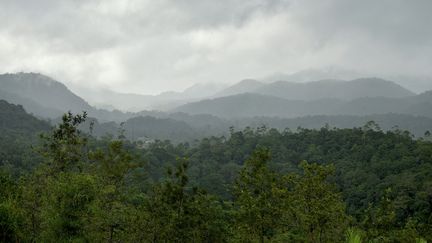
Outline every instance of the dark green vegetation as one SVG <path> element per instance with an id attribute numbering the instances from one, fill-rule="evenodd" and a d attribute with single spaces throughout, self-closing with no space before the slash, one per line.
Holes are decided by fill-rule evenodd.
<path id="1" fill-rule="evenodd" d="M 0 165 L 6 170 L 13 174 L 19 174 L 23 168 L 27 170 L 41 162 L 41 158 L 32 152 L 32 145 L 36 145 L 39 139 L 38 133 L 51 131 L 51 126 L 46 122 L 40 120 L 26 113 L 22 106 L 10 104 L 0 99 Z M 15 168 L 20 168 L 16 170 Z"/>
<path id="2" fill-rule="evenodd" d="M 210 136 L 229 136 L 229 128 L 234 127 L 241 130 L 247 127 L 259 127 L 264 126 L 279 129 L 277 130 L 282 131 L 288 128 L 294 131 L 299 127 L 313 129 L 318 129 L 324 126 L 343 128 L 348 128 L 359 127 L 372 120 L 377 122 L 384 131 L 394 130 L 396 129 L 407 130 L 417 137 L 423 137 L 426 131 L 432 131 L 432 118 L 399 114 L 391 114 L 360 116 L 350 116 L 346 115 L 332 116 L 310 116 L 295 118 L 258 117 L 228 120 L 209 115 L 190 115 L 183 113 L 175 113 L 171 114 L 161 113 L 148 113 L 147 115 L 126 120 L 122 125 L 112 122 L 100 123 L 94 120 L 93 135 L 99 137 L 109 134 L 116 134 L 120 128 L 125 130 L 125 135 L 129 140 L 138 141 L 152 141 L 156 139 L 163 140 L 168 139 L 174 143 L 185 142 L 195 143 L 195 139 L 201 139 Z M 88 132 L 88 123 L 80 128 Z"/>
<path id="3" fill-rule="evenodd" d="M 6 159 L 17 153 L 14 146 L 4 148 L 1 155 L 0 196 L 0 241 L 9 242 L 234 242 L 342 242 L 360 237 L 364 242 L 414 242 L 422 239 L 432 241 L 432 144 L 428 133 L 425 139 L 414 140 L 408 132 L 397 130 L 384 132 L 372 121 L 360 128 L 348 129 L 332 129 L 324 127 L 318 130 L 300 129 L 294 132 L 262 128 L 239 131 L 231 130 L 228 137 L 210 137 L 202 139 L 193 146 L 186 143 L 173 144 L 168 141 L 156 141 L 146 144 L 127 141 L 120 130 L 118 137 L 98 140 L 80 132 L 78 127 L 87 116 L 66 114 L 53 130 L 45 134 L 33 150 L 28 148 L 29 157 Z M 2 134 L 19 134 L 29 139 L 38 131 L 46 131 L 46 124 L 24 113 L 21 107 L 2 103 Z M 8 143 L 16 138 L 4 137 L 1 142 Z M 41 159 L 28 160 L 37 154 Z M 10 171 L 22 171 L 18 175 Z"/>

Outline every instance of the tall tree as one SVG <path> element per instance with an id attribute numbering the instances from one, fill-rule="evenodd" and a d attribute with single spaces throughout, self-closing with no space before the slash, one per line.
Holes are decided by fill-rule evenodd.
<path id="1" fill-rule="evenodd" d="M 266 149 L 256 149 L 253 153 L 251 157 L 246 161 L 244 167 L 240 172 L 234 186 L 234 193 L 235 199 L 234 203 L 236 212 L 235 232 L 241 241 L 252 241 L 259 240 L 259 242 L 263 242 L 272 238 L 278 230 L 281 217 L 281 199 L 278 193 L 278 183 L 276 174 L 268 169 L 267 163 L 270 161 L 270 152 Z"/>
<path id="2" fill-rule="evenodd" d="M 155 186 L 143 208 L 144 218 L 141 230 L 142 231 L 140 239 L 146 239 L 153 242 L 224 242 L 227 232 L 224 215 L 221 204 L 212 196 L 198 188 L 188 188 L 187 165 L 186 161 L 180 161 L 174 174 L 170 169 L 168 172 L 168 179 L 164 182 Z"/>
<path id="3" fill-rule="evenodd" d="M 134 208 L 129 202 L 130 198 L 130 194 L 133 189 L 126 181 L 128 176 L 135 165 L 133 158 L 129 152 L 124 147 L 124 143 L 120 140 L 109 141 L 106 151 L 100 148 L 95 151 L 90 153 L 90 159 L 93 165 L 92 174 L 97 175 L 98 192 L 92 205 L 92 210 L 93 214 L 91 226 L 92 236 L 94 241 L 116 242 L 121 240 L 124 235 L 128 233 L 127 229 L 131 221 L 130 213 Z"/>
<path id="4" fill-rule="evenodd" d="M 22 187 L 22 199 L 25 205 L 23 214 L 28 216 L 27 224 L 30 230 L 29 241 L 50 241 L 54 240 L 67 241 L 84 241 L 88 238 L 86 229 L 90 215 L 90 206 L 94 199 L 96 194 L 96 176 L 84 171 L 84 167 L 88 165 L 88 158 L 87 137 L 81 134 L 78 128 L 79 124 L 85 121 L 86 117 L 86 113 L 79 115 L 74 115 L 69 112 L 62 117 L 62 123 L 57 126 L 50 134 L 42 136 L 43 140 L 43 145 L 38 151 L 44 156 L 45 160 L 31 175 L 23 180 Z"/>
<path id="5" fill-rule="evenodd" d="M 347 216 L 345 212 L 345 205 L 340 195 L 333 184 L 329 183 L 327 180 L 334 170 L 333 166 L 324 166 L 316 164 L 310 164 L 303 160 L 300 166 L 304 173 L 300 175 L 291 174 L 285 177 L 289 194 L 287 195 L 285 207 L 287 212 L 285 220 L 288 227 L 287 232 L 291 231 L 301 239 L 307 242 L 337 242 L 342 240 L 347 226 Z"/>

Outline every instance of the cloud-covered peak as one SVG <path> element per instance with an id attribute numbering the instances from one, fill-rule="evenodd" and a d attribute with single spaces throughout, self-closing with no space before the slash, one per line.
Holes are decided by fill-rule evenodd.
<path id="1" fill-rule="evenodd" d="M 64 1 L 44 0 L 38 1 L 6 0 L 0 2 L 0 72 L 32 71 L 46 73 L 75 87 L 110 88 L 125 92 L 144 93 L 156 93 L 167 90 L 181 90 L 195 83 L 212 82 L 232 83 L 247 77 L 265 77 L 279 72 L 290 73 L 305 69 L 317 69 L 333 66 L 379 75 L 408 75 L 431 76 L 432 30 L 429 25 L 432 21 L 430 13 L 432 2 L 427 0 L 411 1 L 374 1 L 370 0 L 362 1 L 328 0 L 323 1 L 255 0 L 240 1 L 236 0 L 164 0 L 156 1 L 144 0 Z"/>

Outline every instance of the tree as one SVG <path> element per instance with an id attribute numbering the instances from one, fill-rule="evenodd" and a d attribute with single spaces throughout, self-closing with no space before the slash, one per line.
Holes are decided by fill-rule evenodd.
<path id="1" fill-rule="evenodd" d="M 81 134 L 78 126 L 86 120 L 87 115 L 85 112 L 81 115 L 74 115 L 70 112 L 62 116 L 62 123 L 57 126 L 50 135 L 42 135 L 43 144 L 39 151 L 45 158 L 46 169 L 49 176 L 56 176 L 59 172 L 76 171 L 81 172 L 85 163 L 88 162 L 88 152 L 86 147 L 87 143 L 87 138 Z"/>
<path id="2" fill-rule="evenodd" d="M 94 152 L 90 152 L 90 159 L 94 168 L 91 171 L 93 175 L 97 175 L 98 192 L 92 205 L 92 221 L 91 226 L 92 236 L 94 241 L 103 241 L 112 242 L 121 240 L 123 236 L 127 231 L 129 224 L 131 224 L 130 211 L 134 209 L 129 203 L 130 195 L 132 188 L 126 184 L 127 177 L 135 166 L 132 155 L 125 149 L 122 140 L 116 140 L 109 142 L 107 150 L 98 149 Z"/>
<path id="3" fill-rule="evenodd" d="M 384 194 L 376 207 L 373 206 L 373 204 L 370 204 L 364 215 L 364 218 L 362 223 L 367 233 L 367 237 L 371 240 L 382 241 L 388 241 L 393 234 L 396 227 L 396 215 L 395 206 L 393 201 L 390 197 L 391 190 L 389 187 L 384 193 Z"/>
<path id="4" fill-rule="evenodd" d="M 42 219 L 41 232 L 40 236 L 36 241 L 49 242 L 54 240 L 59 241 L 85 242 L 91 239 L 88 232 L 88 226 L 93 223 L 91 220 L 91 206 L 97 194 L 97 184 L 94 176 L 81 173 L 62 173 L 55 178 L 49 178 L 47 184 L 46 191 L 43 196 L 41 215 Z"/>
<path id="5" fill-rule="evenodd" d="M 18 193 L 16 184 L 13 180 L 10 175 L 7 174 L 0 170 L 0 242 L 11 242 L 18 241 L 20 237 L 19 234 L 19 229 L 21 225 L 21 219 L 19 213 L 17 202 L 17 195 Z"/>
<path id="6" fill-rule="evenodd" d="M 281 202 L 278 193 L 278 183 L 276 174 L 268 169 L 267 164 L 270 159 L 270 152 L 266 149 L 258 149 L 253 152 L 251 157 L 247 160 L 236 181 L 234 187 L 234 193 L 235 199 L 234 204 L 236 211 L 235 230 L 241 241 L 254 241 L 258 239 L 260 243 L 270 239 L 277 233 L 281 216 L 280 206 Z"/>
<path id="7" fill-rule="evenodd" d="M 164 182 L 155 186 L 146 201 L 143 207 L 143 216 L 140 240 L 145 239 L 155 242 L 224 242 L 227 231 L 222 207 L 214 197 L 197 188 L 188 188 L 188 178 L 186 174 L 187 166 L 186 161 L 180 161 L 174 174 L 170 169 L 168 172 L 168 179 Z"/>
<path id="8" fill-rule="evenodd" d="M 291 232 L 290 235 L 298 240 L 309 242 L 336 242 L 341 241 L 347 225 L 347 217 L 345 213 L 345 206 L 340 195 L 336 190 L 333 184 L 327 182 L 328 177 L 333 173 L 334 169 L 332 166 L 324 166 L 316 164 L 310 164 L 304 161 L 300 165 L 303 171 L 303 175 L 290 174 L 285 177 L 288 193 L 285 202 L 285 212 L 286 232 Z"/>
<path id="9" fill-rule="evenodd" d="M 87 238 L 87 227 L 90 216 L 90 206 L 96 196 L 95 176 L 83 171 L 88 164 L 87 138 L 81 134 L 78 128 L 79 124 L 86 120 L 86 112 L 81 115 L 73 115 L 69 112 L 62 117 L 62 123 L 55 128 L 50 134 L 42 136 L 43 142 L 42 146 L 38 151 L 44 156 L 45 160 L 34 172 L 22 180 L 21 187 L 22 195 L 23 215 L 27 216 L 25 231 L 29 241 L 50 241 L 54 240 L 67 241 L 76 240 L 84 242 Z"/>

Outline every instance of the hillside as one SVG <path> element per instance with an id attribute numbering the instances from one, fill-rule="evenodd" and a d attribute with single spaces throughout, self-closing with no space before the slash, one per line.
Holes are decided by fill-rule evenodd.
<path id="1" fill-rule="evenodd" d="M 252 93 L 244 93 L 246 94 L 241 94 L 205 100 L 184 105 L 172 110 L 174 112 L 183 112 L 191 114 L 208 114 L 228 118 L 235 118 L 261 116 L 271 116 L 290 117 L 290 118 L 307 115 L 330 114 L 335 114 L 339 107 L 343 105 L 344 101 L 333 99 L 325 99 L 314 101 L 290 100 L 267 95 L 256 94 Z"/>
<path id="2" fill-rule="evenodd" d="M 387 114 L 381 114 L 361 116 L 347 115 L 324 115 L 308 116 L 292 118 L 262 117 L 255 117 L 251 118 L 234 120 L 233 123 L 238 128 L 243 128 L 248 126 L 253 128 L 258 127 L 265 126 L 269 128 L 275 128 L 281 130 L 288 129 L 295 131 L 300 127 L 310 129 L 319 129 L 326 126 L 333 128 L 347 128 L 360 127 L 364 126 L 367 122 L 372 121 L 376 122 L 383 131 L 389 131 L 397 129 L 404 131 L 408 131 L 417 137 L 423 137 L 426 131 L 432 131 L 432 118 L 421 116 L 402 114 L 389 113 Z"/>
<path id="3" fill-rule="evenodd" d="M 17 105 L 11 104 L 4 100 L 0 100 L 0 129 L 3 133 L 7 131 L 12 131 L 16 132 L 32 134 L 43 131 L 49 131 L 50 127 L 49 123 L 38 119 L 35 117 L 25 112 L 25 111 L 21 105 Z"/>
<path id="4" fill-rule="evenodd" d="M 269 84 L 259 88 L 253 92 L 267 95 L 271 95 L 283 98 L 302 100 L 314 100 L 328 98 L 335 98 L 345 100 L 352 100 L 357 98 L 370 97 L 380 97 L 395 98 L 406 97 L 415 95 L 414 93 L 390 81 L 376 78 L 364 78 L 350 81 L 336 80 L 326 80 L 304 83 L 293 83 L 280 81 Z"/>
<path id="5" fill-rule="evenodd" d="M 101 108 L 108 108 L 111 110 L 118 109 L 123 111 L 136 112 L 144 110 L 152 110 L 154 109 L 163 110 L 175 107 L 179 105 L 198 100 L 201 98 L 211 96 L 219 90 L 221 90 L 222 85 L 208 83 L 204 84 L 196 84 L 188 88 L 181 92 L 172 92 L 174 91 L 165 92 L 155 95 L 147 95 L 131 93 L 122 93 L 104 89 L 95 90 L 87 89 L 80 89 L 79 93 L 86 101 L 95 106 Z"/>
<path id="6" fill-rule="evenodd" d="M 171 111 L 193 114 L 209 114 L 227 118 L 232 117 L 274 116 L 291 118 L 300 116 L 315 115 L 354 115 L 359 116 L 375 114 L 396 113 L 418 115 L 432 117 L 432 96 L 426 94 L 422 94 L 415 96 L 397 98 L 379 97 L 371 97 L 359 98 L 348 101 L 340 99 L 321 99 L 308 101 L 300 100 L 292 100 L 266 95 L 248 93 L 199 101 L 180 106 Z"/>
<path id="7" fill-rule="evenodd" d="M 122 123 L 122 125 L 114 122 L 100 122 L 96 119 L 90 117 L 85 123 L 81 124 L 80 129 L 85 132 L 90 133 L 90 122 L 94 123 L 90 134 L 96 137 L 111 136 L 115 137 L 119 136 L 121 131 L 123 131 L 123 135 L 128 139 L 132 141 L 139 141 L 170 140 L 177 143 L 187 141 L 193 141 L 194 139 L 204 137 L 207 133 L 201 133 L 202 129 L 195 127 L 193 127 L 189 124 L 183 121 L 169 118 L 160 118 L 152 116 L 137 116 L 129 119 Z M 216 132 L 211 135 L 217 134 Z"/>
<path id="8" fill-rule="evenodd" d="M 38 142 L 38 134 L 44 132 L 48 132 L 51 128 L 50 124 L 44 121 L 40 120 L 25 112 L 22 106 L 11 104 L 3 100 L 0 100 L 0 169 L 5 168 L 15 174 L 23 173 L 22 169 L 29 169 L 39 162 L 41 158 L 35 154 L 32 148 Z M 16 171 L 15 168 L 21 168 Z"/>
<path id="9" fill-rule="evenodd" d="M 254 93 L 279 97 L 294 100 L 314 100 L 330 98 L 335 98 L 345 100 L 352 100 L 357 98 L 370 97 L 382 97 L 393 98 L 408 97 L 416 94 L 393 82 L 377 78 L 362 78 L 348 81 L 332 79 L 308 82 L 303 83 L 297 82 L 278 81 L 266 84 L 253 80 L 245 80 L 228 88 L 219 94 L 219 96 L 225 96 L 243 93 Z"/>
<path id="10" fill-rule="evenodd" d="M 56 117 L 69 110 L 73 112 L 90 111 L 94 109 L 88 103 L 81 98 L 70 91 L 65 85 L 46 76 L 41 74 L 31 73 L 19 73 L 15 74 L 6 74 L 0 75 L 0 89 L 2 98 L 9 100 L 9 101 L 23 105 L 27 111 L 41 116 L 48 116 L 52 118 Z M 43 112 L 45 109 L 51 112 Z"/>
<path id="11" fill-rule="evenodd" d="M 194 137 L 194 131 L 187 123 L 180 121 L 175 120 L 168 118 L 156 118 L 147 116 L 145 117 L 138 117 L 132 118 L 128 120 L 124 123 L 125 135 L 131 138 L 132 140 L 141 139 L 148 140 L 146 139 L 156 138 L 162 140 L 168 139 L 176 141 L 179 141 L 179 138 L 184 138 L 185 141 L 189 140 Z"/>
<path id="12" fill-rule="evenodd" d="M 16 94 L 3 91 L 2 91 L 0 87 L 0 99 L 1 99 L 13 104 L 22 105 L 25 109 L 28 112 L 38 117 L 43 118 L 50 118 L 57 117 L 59 113 L 61 115 L 62 111 L 57 109 L 45 107 L 41 105 L 35 101 L 25 97 L 22 97 Z"/>
<path id="13" fill-rule="evenodd" d="M 6 74 L 0 75 L 0 98 L 14 104 L 22 105 L 27 112 L 41 118 L 55 119 L 58 118 L 68 111 L 75 113 L 81 113 L 85 110 L 91 117 L 95 117 L 101 121 L 112 121 L 121 122 L 138 115 L 134 113 L 111 110 L 97 109 L 91 106 L 83 99 L 72 92 L 63 84 L 51 78 L 41 74 L 31 73 L 18 73 L 14 74 Z M 106 96 L 115 100 L 115 97 L 111 95 Z M 131 105 L 138 100 L 131 100 Z"/>
<path id="14" fill-rule="evenodd" d="M 295 100 L 289 100 L 267 95 L 248 93 L 241 94 L 218 98 L 205 100 L 184 105 L 172 110 L 176 112 L 183 112 L 191 114 L 210 114 L 222 117 L 240 117 L 263 116 L 277 116 L 292 117 L 301 116 L 307 114 L 325 114 L 331 111 L 330 110 L 326 111 L 321 105 L 325 103 L 329 103 L 327 107 L 332 108 L 340 103 L 340 101 L 327 99 L 329 100 L 317 102 L 311 102 Z"/>
<path id="15" fill-rule="evenodd" d="M 253 79 L 245 79 L 219 92 L 214 95 L 216 97 L 228 96 L 237 94 L 253 92 L 259 88 L 263 86 L 265 86 L 265 84 Z"/>

